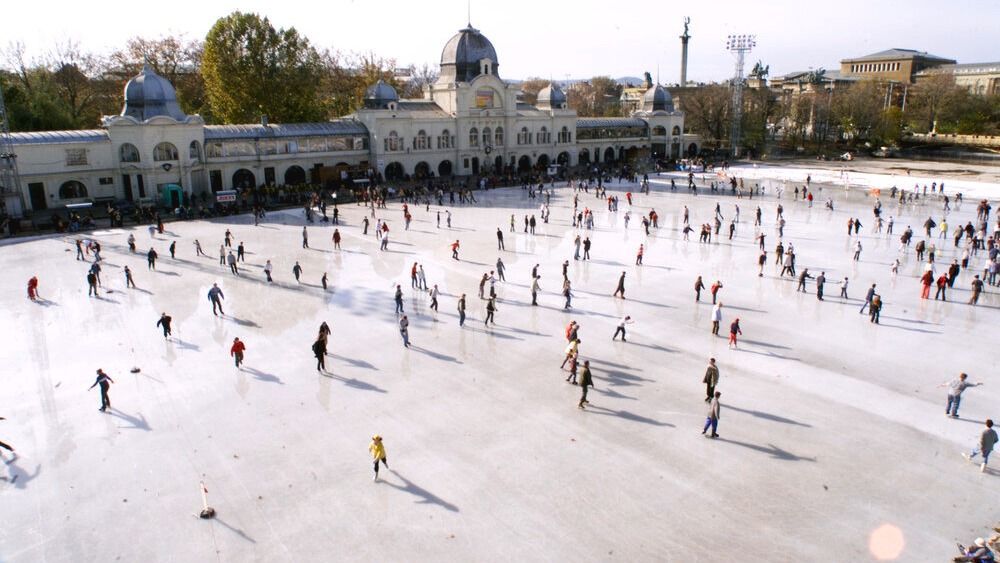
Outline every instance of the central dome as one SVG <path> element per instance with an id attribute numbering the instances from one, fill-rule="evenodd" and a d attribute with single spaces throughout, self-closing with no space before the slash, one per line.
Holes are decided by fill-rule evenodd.
<path id="1" fill-rule="evenodd" d="M 170 82 L 155 72 L 147 63 L 138 75 L 129 80 L 124 90 L 125 104 L 121 115 L 131 117 L 140 121 L 145 121 L 153 117 L 162 116 L 170 117 L 178 121 L 184 121 L 187 117 L 179 106 L 174 89 Z"/>
<path id="2" fill-rule="evenodd" d="M 489 74 L 497 75 L 496 69 L 499 65 L 495 49 L 491 42 L 476 29 L 470 25 L 461 30 L 446 43 L 442 52 L 440 76 L 443 81 L 454 82 L 468 82 L 483 73 L 482 60 L 486 59 L 491 60 Z"/>

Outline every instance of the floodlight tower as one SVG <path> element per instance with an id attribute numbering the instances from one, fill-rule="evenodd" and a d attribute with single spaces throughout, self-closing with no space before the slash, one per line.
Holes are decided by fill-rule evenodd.
<path id="1" fill-rule="evenodd" d="M 10 134 L 9 119 L 3 96 L 2 85 L 0 85 L 0 196 L 5 207 L 7 215 L 14 218 L 19 218 L 23 216 L 23 206 L 21 188 L 13 142 Z"/>
<path id="2" fill-rule="evenodd" d="M 732 93 L 732 109 L 731 146 L 732 155 L 734 159 L 739 157 L 741 139 L 742 97 L 744 81 L 743 76 L 745 57 L 756 44 L 754 35 L 729 35 L 726 44 L 726 49 L 733 53 L 736 59 L 735 72 L 731 85 Z"/>

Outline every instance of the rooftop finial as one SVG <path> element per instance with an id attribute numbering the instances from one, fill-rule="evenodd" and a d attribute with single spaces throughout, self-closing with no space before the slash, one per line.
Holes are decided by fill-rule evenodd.
<path id="1" fill-rule="evenodd" d="M 467 24 L 470 29 L 471 27 L 471 0 L 467 0 Z"/>

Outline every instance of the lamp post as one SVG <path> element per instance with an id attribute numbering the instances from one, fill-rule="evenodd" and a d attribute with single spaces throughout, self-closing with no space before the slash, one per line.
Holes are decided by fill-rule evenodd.
<path id="1" fill-rule="evenodd" d="M 732 81 L 732 108 L 731 115 L 732 119 L 731 132 L 731 152 L 734 159 L 739 157 L 742 131 L 741 126 L 742 111 L 743 73 L 745 57 L 756 45 L 755 35 L 729 35 L 726 44 L 726 49 L 734 54 L 736 58 L 735 71 Z"/>

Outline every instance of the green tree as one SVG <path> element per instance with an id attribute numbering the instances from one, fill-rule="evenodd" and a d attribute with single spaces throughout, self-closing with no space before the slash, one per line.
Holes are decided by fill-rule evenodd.
<path id="1" fill-rule="evenodd" d="M 275 29 L 267 19 L 254 14 L 245 14 L 237 11 L 216 21 L 206 37 L 201 69 L 208 101 L 216 121 L 226 123 L 252 122 L 265 115 L 275 122 L 304 122 L 321 120 L 328 114 L 319 97 L 319 88 L 323 75 L 323 66 L 319 55 L 309 42 L 294 29 Z"/>

